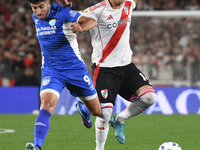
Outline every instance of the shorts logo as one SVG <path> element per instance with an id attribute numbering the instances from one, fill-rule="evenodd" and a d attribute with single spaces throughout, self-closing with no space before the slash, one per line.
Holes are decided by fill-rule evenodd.
<path id="1" fill-rule="evenodd" d="M 48 77 L 44 77 L 42 81 L 42 85 L 45 86 L 49 84 L 50 83 L 50 79 L 51 77 L 49 75 Z"/>
<path id="2" fill-rule="evenodd" d="M 103 89 L 105 90 L 101 90 L 101 93 L 104 99 L 105 98 L 106 99 L 108 95 L 108 89 Z"/>

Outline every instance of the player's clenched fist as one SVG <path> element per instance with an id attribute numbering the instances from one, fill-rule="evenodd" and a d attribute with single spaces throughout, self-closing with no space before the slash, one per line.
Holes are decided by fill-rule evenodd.
<path id="1" fill-rule="evenodd" d="M 79 32 L 83 32 L 83 30 L 79 23 L 75 22 L 71 23 L 70 22 L 71 31 L 74 33 Z"/>

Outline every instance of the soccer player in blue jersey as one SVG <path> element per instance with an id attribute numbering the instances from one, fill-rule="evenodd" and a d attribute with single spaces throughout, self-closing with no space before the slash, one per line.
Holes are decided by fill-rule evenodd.
<path id="1" fill-rule="evenodd" d="M 87 107 L 92 115 L 98 116 L 101 114 L 101 110 L 99 100 L 94 86 L 89 73 L 82 59 L 79 50 L 76 35 L 71 31 L 70 22 L 77 22 L 81 24 L 81 29 L 78 31 L 83 31 L 88 30 L 92 28 L 98 24 L 92 19 L 83 16 L 79 13 L 68 8 L 65 8 L 60 5 L 56 4 L 51 5 L 49 0 L 29 0 L 33 13 L 32 17 L 35 23 L 36 33 L 41 47 L 43 59 L 42 60 L 42 77 L 40 91 L 40 96 L 41 102 L 40 111 L 35 122 L 34 143 L 28 142 L 26 145 L 25 150 L 41 150 L 44 141 L 49 129 L 49 124 L 51 115 L 55 108 L 58 99 L 64 87 L 67 87 L 72 95 L 80 98 Z"/>

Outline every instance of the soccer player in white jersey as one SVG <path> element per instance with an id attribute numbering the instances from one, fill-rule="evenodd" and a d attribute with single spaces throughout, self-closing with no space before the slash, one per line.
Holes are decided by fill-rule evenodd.
<path id="1" fill-rule="evenodd" d="M 92 60 L 94 71 L 93 82 L 96 88 L 100 102 L 102 111 L 103 119 L 101 117 L 97 117 L 95 121 L 96 139 L 96 150 L 104 150 L 104 147 L 109 129 L 109 122 L 110 122 L 115 131 L 115 136 L 119 142 L 123 144 L 125 142 L 124 127 L 124 122 L 131 117 L 135 116 L 141 113 L 153 104 L 154 104 L 156 100 L 156 96 L 155 91 L 143 73 L 131 62 L 132 52 L 129 42 L 130 31 L 131 15 L 135 11 L 133 11 L 136 6 L 136 1 L 130 0 L 104 0 L 97 4 L 88 8 L 83 11 L 83 15 L 94 19 L 97 21 L 98 25 L 92 29 L 90 31 L 92 42 L 93 49 Z M 128 101 L 132 101 L 129 105 L 125 110 L 113 117 L 111 117 L 112 112 L 115 101 L 117 94 L 118 94 Z M 74 26 L 78 29 L 78 24 L 74 22 Z M 75 32 L 76 30 L 72 30 Z"/>
<path id="2" fill-rule="evenodd" d="M 40 111 L 35 122 L 34 143 L 28 142 L 26 145 L 25 150 L 41 150 L 44 141 L 49 129 L 49 123 L 51 115 L 55 108 L 58 99 L 64 87 L 67 87 L 72 95 L 78 97 L 82 100 L 89 110 L 88 114 L 99 116 L 101 114 L 101 110 L 99 100 L 96 91 L 89 73 L 81 57 L 78 47 L 77 39 L 76 38 L 76 34 L 72 33 L 70 25 L 71 22 L 76 22 L 81 23 L 81 31 L 89 30 L 90 29 L 97 25 L 96 20 L 82 16 L 81 14 L 68 8 L 65 8 L 60 5 L 56 4 L 50 5 L 50 0 L 29 0 L 33 13 L 32 17 L 35 23 L 36 33 L 41 47 L 43 59 L 42 68 L 42 78 L 40 90 L 40 96 L 41 102 Z"/>

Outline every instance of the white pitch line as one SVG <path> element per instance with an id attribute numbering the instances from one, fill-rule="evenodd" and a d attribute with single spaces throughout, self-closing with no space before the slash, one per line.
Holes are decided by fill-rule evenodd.
<path id="1" fill-rule="evenodd" d="M 4 129 L 0 128 L 0 134 L 7 133 L 11 133 L 15 132 L 15 130 L 9 129 Z"/>

